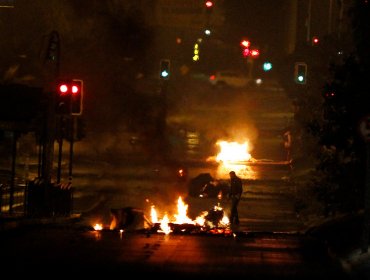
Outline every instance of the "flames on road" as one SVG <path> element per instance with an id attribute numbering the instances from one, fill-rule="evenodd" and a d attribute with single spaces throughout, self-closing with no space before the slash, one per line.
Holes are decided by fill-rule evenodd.
<path id="1" fill-rule="evenodd" d="M 224 210 L 219 203 L 211 209 L 202 212 L 194 219 L 188 218 L 188 205 L 184 203 L 183 199 L 180 195 L 177 200 L 177 213 L 171 216 L 165 211 L 160 219 L 155 205 L 152 205 L 150 211 L 150 221 L 154 230 L 165 234 L 169 234 L 175 231 L 178 232 L 183 232 L 190 231 L 194 229 L 216 233 L 221 233 L 226 234 L 231 232 L 229 219 L 226 215 Z M 245 162 L 252 161 L 253 159 L 250 153 L 251 148 L 248 141 L 243 142 L 241 143 L 232 141 L 232 142 L 221 140 L 216 143 L 220 148 L 219 153 L 214 157 L 210 157 L 209 160 L 213 160 L 219 163 L 218 173 L 224 176 L 233 170 L 240 175 L 246 175 L 247 168 L 246 170 Z M 95 223 L 94 228 L 96 230 L 101 230 L 103 225 Z"/>
<path id="2" fill-rule="evenodd" d="M 204 211 L 198 216 L 194 220 L 188 217 L 187 213 L 188 207 L 184 202 L 181 196 L 177 199 L 177 213 L 173 215 L 171 220 L 166 212 L 165 212 L 161 220 L 158 217 L 158 213 L 153 204 L 151 207 L 151 211 L 150 216 L 152 224 L 157 228 L 157 232 L 161 232 L 167 234 L 169 234 L 175 230 L 183 232 L 189 231 L 196 228 L 201 231 L 205 231 L 216 228 L 220 229 L 224 233 L 230 232 L 229 225 L 229 218 L 225 214 L 222 208 L 218 205 L 209 211 Z"/>
<path id="3" fill-rule="evenodd" d="M 256 161 L 251 154 L 252 147 L 249 140 L 241 141 L 242 142 L 232 141 L 220 140 L 215 144 L 219 147 L 219 151 L 217 155 L 208 158 L 208 161 L 216 161 L 218 164 L 217 177 L 223 178 L 228 177 L 228 173 L 233 170 L 240 176 L 244 178 L 255 178 L 256 176 L 255 172 L 250 168 L 248 168 L 245 164 Z"/>

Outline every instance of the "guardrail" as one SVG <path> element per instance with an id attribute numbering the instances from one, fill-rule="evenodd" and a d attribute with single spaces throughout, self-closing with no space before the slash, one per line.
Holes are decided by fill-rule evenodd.
<path id="1" fill-rule="evenodd" d="M 13 187 L 6 185 L 0 185 L 0 215 L 5 216 L 45 217 L 52 216 L 68 216 L 72 213 L 73 190 L 70 183 L 64 184 L 52 184 L 54 183 L 47 184 L 40 180 L 36 179 L 36 180 L 27 182 L 25 185 L 18 185 Z"/>
<path id="2" fill-rule="evenodd" d="M 20 214 L 25 214 L 25 210 L 26 200 L 27 194 L 26 185 L 18 185 L 12 188 L 8 185 L 1 184 L 0 187 L 0 213 L 2 214 L 6 213 L 19 215 Z"/>

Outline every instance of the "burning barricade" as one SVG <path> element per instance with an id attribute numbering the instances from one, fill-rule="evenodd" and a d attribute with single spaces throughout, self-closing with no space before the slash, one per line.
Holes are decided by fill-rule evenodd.
<path id="1" fill-rule="evenodd" d="M 162 233 L 166 234 L 175 233 L 179 234 L 208 233 L 216 233 L 231 234 L 229 219 L 225 214 L 223 208 L 218 205 L 207 211 L 204 211 L 198 216 L 193 220 L 187 216 L 188 205 L 184 203 L 180 195 L 177 202 L 177 214 L 175 214 L 172 220 L 171 220 L 166 212 L 161 220 L 160 218 L 159 220 L 157 212 L 154 205 L 151 206 L 151 221 L 153 225 L 152 230 L 154 232 Z M 217 229 L 217 231 L 213 230 Z"/>
<path id="2" fill-rule="evenodd" d="M 143 210 L 132 207 L 127 207 L 110 210 L 111 220 L 109 230 L 130 231 L 137 231 L 144 230 L 151 233 L 178 234 L 195 234 L 204 233 L 223 234 L 227 235 L 232 233 L 230 227 L 229 219 L 226 215 L 224 209 L 219 204 L 215 206 L 207 211 L 204 211 L 194 219 L 189 218 L 187 214 L 188 205 L 183 202 L 181 195 L 177 201 L 177 213 L 171 216 L 165 212 L 161 218 L 160 218 L 154 205 L 151 205 L 150 214 L 150 219 L 145 215 Z M 102 225 L 96 224 L 92 227 L 97 231 L 103 230 Z"/>

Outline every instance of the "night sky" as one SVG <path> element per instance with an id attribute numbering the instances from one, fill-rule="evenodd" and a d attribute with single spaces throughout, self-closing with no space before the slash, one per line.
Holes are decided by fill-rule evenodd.
<path id="1" fill-rule="evenodd" d="M 231 30 L 234 30 L 231 35 L 237 40 L 241 37 L 245 36 L 247 37 L 261 47 L 266 47 L 267 44 L 271 48 L 277 47 L 278 48 L 281 46 L 284 34 L 284 20 L 286 16 L 284 12 L 287 0 L 227 0 L 224 1 L 225 13 L 225 23 L 230 26 Z"/>

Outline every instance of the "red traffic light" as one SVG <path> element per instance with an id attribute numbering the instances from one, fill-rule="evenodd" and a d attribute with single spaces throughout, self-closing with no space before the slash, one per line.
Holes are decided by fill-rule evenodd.
<path id="1" fill-rule="evenodd" d="M 68 84 L 66 83 L 61 83 L 58 88 L 59 94 L 62 94 L 63 95 L 68 93 Z"/>
<path id="2" fill-rule="evenodd" d="M 245 48 L 249 48 L 251 43 L 250 42 L 249 40 L 243 39 L 240 43 L 241 47 Z"/>
<path id="3" fill-rule="evenodd" d="M 59 81 L 57 88 L 58 92 L 57 97 L 58 95 L 57 104 L 57 112 L 60 114 L 65 114 L 80 115 L 82 112 L 83 85 L 83 81 L 81 80 L 74 79 L 72 80 Z"/>
<path id="4" fill-rule="evenodd" d="M 206 1 L 205 4 L 206 7 L 209 8 L 213 7 L 213 2 L 211 1 Z"/>
<path id="5" fill-rule="evenodd" d="M 317 36 L 313 36 L 315 37 L 312 37 L 312 45 L 318 45 L 319 43 L 319 38 Z"/>
<path id="6" fill-rule="evenodd" d="M 83 82 L 82 80 L 74 79 L 71 83 L 71 94 L 72 92 L 71 101 L 71 114 L 74 115 L 80 115 L 82 114 L 83 104 Z"/>
<path id="7" fill-rule="evenodd" d="M 254 49 L 250 51 L 250 55 L 253 57 L 258 57 L 260 53 L 258 49 Z"/>
<path id="8" fill-rule="evenodd" d="M 248 48 L 244 48 L 246 49 L 243 49 L 242 53 L 243 57 L 245 57 L 249 56 L 250 52 L 250 49 Z"/>

